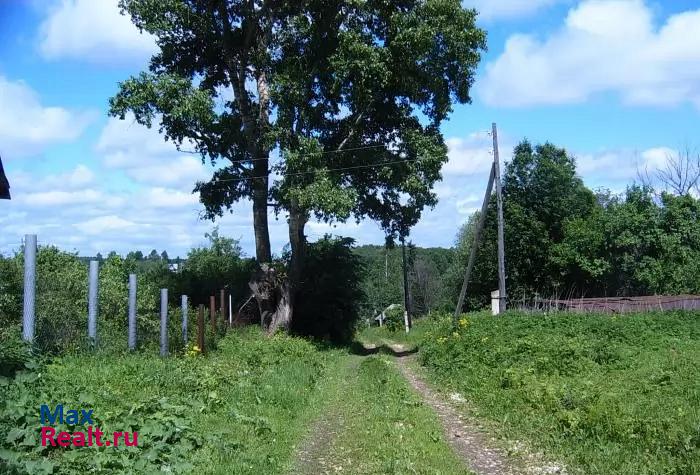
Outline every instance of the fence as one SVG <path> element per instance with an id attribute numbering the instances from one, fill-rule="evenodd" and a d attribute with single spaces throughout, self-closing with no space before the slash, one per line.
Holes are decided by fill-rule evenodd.
<path id="1" fill-rule="evenodd" d="M 37 235 L 26 235 L 24 242 L 24 275 L 22 339 L 30 344 L 34 342 L 36 318 L 37 246 Z M 92 347 L 99 347 L 99 281 L 100 263 L 96 259 L 89 262 L 88 283 L 88 302 L 87 337 Z M 131 351 L 136 349 L 138 340 L 137 331 L 137 310 L 138 278 L 136 273 L 130 273 L 128 277 L 128 294 L 123 297 L 128 300 L 127 327 L 127 348 Z M 219 290 L 220 304 L 217 311 L 216 298 L 213 294 L 210 298 L 209 319 L 211 329 L 216 332 L 218 319 L 221 319 L 222 328 L 233 323 L 231 303 L 232 296 L 224 289 Z M 169 312 L 168 299 L 168 289 L 164 288 L 160 290 L 160 355 L 165 357 L 169 354 L 168 327 Z M 182 321 L 181 326 L 181 334 L 183 345 L 188 344 L 188 321 L 189 307 L 187 295 L 182 295 L 180 308 Z M 201 351 L 205 352 L 205 330 L 204 305 L 199 305 L 197 324 L 197 345 Z"/>
<path id="2" fill-rule="evenodd" d="M 587 298 L 571 299 L 537 299 L 535 303 L 537 308 L 578 312 L 626 313 L 631 312 L 678 310 L 700 310 L 700 296 L 692 295 L 679 295 L 677 296 L 650 296 L 628 297 Z"/>

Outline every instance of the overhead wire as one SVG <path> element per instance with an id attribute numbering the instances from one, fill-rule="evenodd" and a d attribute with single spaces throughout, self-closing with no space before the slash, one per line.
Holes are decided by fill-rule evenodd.
<path id="1" fill-rule="evenodd" d="M 357 169 L 383 167 L 392 165 L 418 162 L 433 157 L 424 157 L 419 158 L 398 160 L 388 162 L 351 166 L 348 167 L 332 168 L 299 172 L 288 173 L 273 175 L 264 175 L 245 177 L 227 179 L 215 180 L 213 184 L 232 182 L 238 182 L 266 178 L 301 176 L 305 175 L 314 174 L 321 172 L 325 172 L 344 171 Z"/>

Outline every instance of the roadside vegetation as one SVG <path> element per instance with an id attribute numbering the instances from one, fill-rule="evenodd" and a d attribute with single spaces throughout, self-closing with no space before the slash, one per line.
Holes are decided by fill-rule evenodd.
<path id="1" fill-rule="evenodd" d="M 700 474 L 700 359 L 700 315 L 696 312 L 676 312 L 618 315 L 574 314 L 532 314 L 512 312 L 495 318 L 485 313 L 464 315 L 455 329 L 449 316 L 419 321 L 411 335 L 374 328 L 361 336 L 370 340 L 406 341 L 419 346 L 419 359 L 430 379 L 445 391 L 459 392 L 494 432 L 511 443 L 517 441 L 565 462 L 571 471 L 589 474 Z"/>
<path id="2" fill-rule="evenodd" d="M 322 405 L 324 382 L 334 371 L 340 359 L 339 351 L 321 351 L 306 340 L 280 335 L 268 339 L 256 328 L 228 333 L 219 343 L 217 351 L 205 356 L 192 352 L 169 358 L 143 354 L 123 355 L 117 359 L 108 354 L 63 356 L 46 365 L 22 371 L 12 379 L 3 379 L 0 385 L 0 468 L 1 473 L 149 473 L 160 472 L 183 473 L 282 473 L 290 462 L 294 446 Z M 138 447 L 90 447 L 89 458 L 81 448 L 42 447 L 39 440 L 39 406 L 62 404 L 68 409 L 93 408 L 95 425 L 105 432 L 126 431 L 138 433 Z M 57 431 L 83 431 L 82 426 L 55 425 Z"/>

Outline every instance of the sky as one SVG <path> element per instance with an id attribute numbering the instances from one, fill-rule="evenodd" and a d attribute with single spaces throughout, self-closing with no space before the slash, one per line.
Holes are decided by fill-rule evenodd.
<path id="1" fill-rule="evenodd" d="M 248 256 L 254 253 L 251 205 L 244 201 L 215 223 L 200 219 L 202 207 L 191 192 L 195 181 L 210 178 L 213 169 L 192 155 L 179 153 L 154 130 L 107 116 L 108 99 L 117 92 L 117 83 L 143 70 L 156 47 L 151 37 L 139 33 L 126 17 L 120 15 L 116 0 L 0 0 L 0 154 L 11 185 L 12 201 L 0 201 L 0 253 L 11 254 L 20 247 L 24 234 L 37 233 L 39 243 L 87 255 L 166 249 L 170 256 L 185 256 L 189 248 L 205 243 L 204 234 L 218 224 L 221 234 L 239 239 Z M 450 150 L 442 181 L 435 186 L 440 201 L 411 232 L 411 241 L 420 246 L 452 246 L 458 229 L 481 204 L 492 157 L 489 130 L 493 121 L 498 124 L 501 159 L 507 162 L 516 143 L 525 138 L 534 143 L 550 141 L 576 157 L 579 174 L 589 187 L 621 192 L 636 179 L 638 169 L 660 167 L 668 154 L 687 146 L 700 146 L 700 3 L 689 0 L 469 0 L 462 3 L 479 11 L 479 25 L 488 31 L 488 47 L 477 73 L 472 104 L 458 105 L 442 129 Z M 351 222 L 333 225 L 312 222 L 307 225 L 306 236 L 312 241 L 328 233 L 354 237 L 359 244 L 384 244 L 383 234 L 376 222 Z M 288 242 L 285 217 L 270 217 L 272 245 L 277 253 Z"/>

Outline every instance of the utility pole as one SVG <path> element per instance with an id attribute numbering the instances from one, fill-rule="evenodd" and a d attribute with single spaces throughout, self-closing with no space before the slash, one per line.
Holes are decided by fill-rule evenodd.
<path id="1" fill-rule="evenodd" d="M 404 316 L 406 328 L 407 334 L 412 325 L 411 319 L 409 311 L 409 300 L 408 277 L 405 244 L 405 240 L 402 236 L 401 240 L 402 248 L 403 274 L 403 279 L 404 301 Z"/>
<path id="2" fill-rule="evenodd" d="M 470 251 L 468 263 L 459 297 L 457 306 L 454 313 L 454 322 L 456 323 L 459 316 L 462 310 L 470 276 L 474 266 L 477 248 L 479 246 L 481 234 L 483 230 L 489 202 L 493 187 L 495 174 L 495 164 L 492 165 L 479 219 L 474 232 L 474 239 Z"/>
<path id="3" fill-rule="evenodd" d="M 492 129 L 494 164 L 494 179 L 496 188 L 497 202 L 498 230 L 497 234 L 498 244 L 498 263 L 499 285 L 499 313 L 505 312 L 507 299 L 506 288 L 505 265 L 504 236 L 504 228 L 503 205 L 501 185 L 500 165 L 499 154 L 497 130 L 496 123 L 492 123 Z"/>

